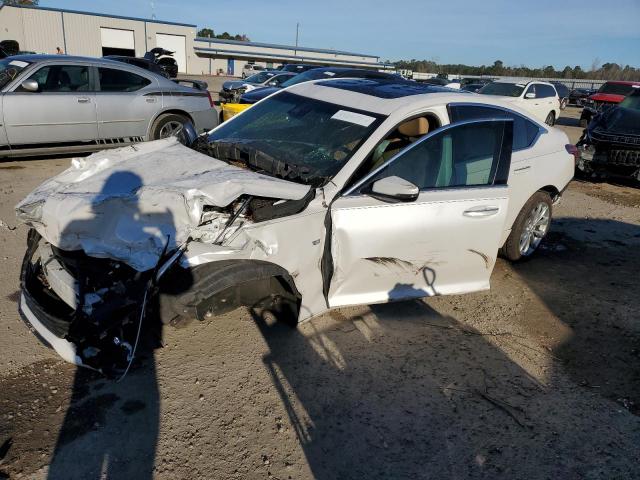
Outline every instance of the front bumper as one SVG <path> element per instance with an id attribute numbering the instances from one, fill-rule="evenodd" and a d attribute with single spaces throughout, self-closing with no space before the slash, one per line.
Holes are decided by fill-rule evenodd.
<path id="1" fill-rule="evenodd" d="M 82 360 L 76 353 L 76 348 L 74 344 L 63 338 L 58 337 L 39 320 L 34 310 L 39 310 L 36 306 L 35 302 L 27 292 L 23 291 L 19 303 L 19 312 L 23 321 L 29 329 L 42 343 L 56 351 L 65 361 L 84 367 Z"/>

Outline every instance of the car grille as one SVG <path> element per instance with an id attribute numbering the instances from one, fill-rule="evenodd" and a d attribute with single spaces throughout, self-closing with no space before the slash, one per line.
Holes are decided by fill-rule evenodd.
<path id="1" fill-rule="evenodd" d="M 610 164 L 629 166 L 640 167 L 640 151 L 628 150 L 610 150 L 608 159 Z"/>

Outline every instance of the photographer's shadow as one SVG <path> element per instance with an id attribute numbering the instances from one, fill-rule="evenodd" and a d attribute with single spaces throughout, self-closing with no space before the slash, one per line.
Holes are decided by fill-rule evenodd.
<path id="1" fill-rule="evenodd" d="M 105 378 L 101 373 L 80 367 L 76 371 L 70 403 L 60 430 L 47 477 L 52 480 L 67 479 L 151 479 L 153 475 L 159 428 L 159 397 L 154 352 L 162 343 L 162 324 L 159 318 L 157 301 L 153 295 L 146 307 L 144 315 L 136 318 L 143 318 L 140 338 L 133 363 L 127 375 L 119 381 Z M 92 207 L 93 219 L 74 221 L 66 227 L 66 234 L 99 232 L 99 228 L 105 220 L 102 214 L 109 202 L 118 202 L 108 207 L 118 209 L 117 225 L 108 225 L 114 236 L 132 238 L 159 236 L 169 240 L 169 250 L 174 247 L 175 230 L 172 213 L 143 212 L 138 203 L 137 193 L 143 180 L 133 172 L 121 171 L 113 173 L 106 179 L 101 192 L 96 196 Z M 150 233 L 149 225 L 164 226 L 158 231 Z M 137 311 L 141 313 L 143 300 L 140 295 Z M 190 285 L 187 280 L 179 288 L 188 289 Z M 135 336 L 126 339 L 133 347 Z"/>

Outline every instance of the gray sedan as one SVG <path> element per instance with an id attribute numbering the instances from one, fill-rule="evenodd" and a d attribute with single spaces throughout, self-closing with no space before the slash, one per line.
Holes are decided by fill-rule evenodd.
<path id="1" fill-rule="evenodd" d="M 91 151 L 170 136 L 186 122 L 192 122 L 198 132 L 209 130 L 217 125 L 218 117 L 208 91 L 180 85 L 163 77 L 136 67 L 106 59 L 45 55 L 19 55 L 0 60 L 0 110 L 3 116 L 0 128 L 0 157 L 36 155 L 46 153 L 67 153 Z"/>

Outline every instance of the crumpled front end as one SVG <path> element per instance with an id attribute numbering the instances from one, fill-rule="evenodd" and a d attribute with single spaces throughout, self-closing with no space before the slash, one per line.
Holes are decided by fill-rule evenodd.
<path id="1" fill-rule="evenodd" d="M 71 168 L 41 185 L 16 207 L 18 218 L 31 227 L 21 275 L 22 293 L 20 309 L 23 318 L 33 331 L 67 361 L 109 373 L 117 373 L 127 368 L 134 356 L 143 319 L 147 330 L 188 318 L 203 318 L 212 292 L 202 290 L 213 281 L 222 289 L 230 287 L 221 278 L 229 273 L 220 261 L 220 268 L 205 267 L 221 258 L 202 259 L 201 266 L 179 261 L 188 246 L 202 246 L 209 252 L 225 252 L 224 260 L 249 258 L 249 254 L 238 247 L 230 249 L 224 245 L 247 226 L 301 211 L 313 197 L 313 190 L 306 186 L 256 173 L 215 159 L 187 148 L 170 139 L 97 154 L 75 161 Z M 261 273 L 254 268 L 245 277 L 259 281 L 275 273 L 267 268 Z"/>
<path id="2" fill-rule="evenodd" d="M 584 174 L 593 176 L 604 177 L 611 175 L 625 176 L 640 181 L 640 134 L 634 134 L 628 131 L 622 131 L 614 126 L 600 125 L 597 118 L 595 125 L 591 125 L 577 144 L 580 157 L 576 165 L 577 169 Z"/>

